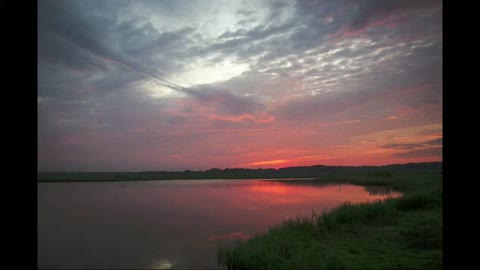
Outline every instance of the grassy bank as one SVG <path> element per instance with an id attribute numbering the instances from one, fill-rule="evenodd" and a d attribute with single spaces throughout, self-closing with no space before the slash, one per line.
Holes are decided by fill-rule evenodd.
<path id="1" fill-rule="evenodd" d="M 372 184 L 385 184 L 405 193 L 403 197 L 379 202 L 354 205 L 346 203 L 326 213 L 317 213 L 313 211 L 311 216 L 287 220 L 270 229 L 232 247 L 226 247 L 219 250 L 219 262 L 229 269 L 442 269 L 442 179 L 440 174 L 403 174 L 386 178 L 372 177 L 347 177 L 337 176 L 319 180 L 323 182 L 340 182 L 367 185 Z"/>

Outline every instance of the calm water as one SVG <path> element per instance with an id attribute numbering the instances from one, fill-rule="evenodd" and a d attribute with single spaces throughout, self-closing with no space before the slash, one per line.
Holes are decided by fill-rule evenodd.
<path id="1" fill-rule="evenodd" d="M 300 215 L 311 215 L 312 209 L 317 213 L 336 206 L 346 201 L 361 202 L 383 199 L 388 196 L 400 196 L 384 187 L 364 187 L 344 184 L 322 185 L 295 181 L 281 182 L 262 180 L 176 180 L 170 181 L 78 183 L 38 183 L 38 268 L 101 268 L 106 269 L 131 268 L 218 268 L 216 254 L 218 247 L 249 237 L 253 233 L 264 230 L 282 220 Z"/>

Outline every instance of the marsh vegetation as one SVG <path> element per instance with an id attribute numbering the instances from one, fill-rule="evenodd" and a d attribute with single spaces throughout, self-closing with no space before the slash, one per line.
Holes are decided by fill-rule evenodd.
<path id="1" fill-rule="evenodd" d="M 381 201 L 355 204 L 347 202 L 331 210 L 318 214 L 314 212 L 308 216 L 299 216 L 282 222 L 262 233 L 258 233 L 248 240 L 244 240 L 234 245 L 220 248 L 218 254 L 219 263 L 229 269 L 442 269 L 442 179 L 440 174 L 404 174 L 393 176 L 383 177 L 380 183 L 404 192 L 404 196 Z M 372 184 L 379 185 L 379 179 L 374 175 L 369 177 L 332 177 L 328 181 L 337 183 Z"/>

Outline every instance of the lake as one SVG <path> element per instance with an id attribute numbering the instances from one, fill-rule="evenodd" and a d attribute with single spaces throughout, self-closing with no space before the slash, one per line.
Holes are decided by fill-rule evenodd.
<path id="1" fill-rule="evenodd" d="M 372 201 L 401 195 L 383 186 L 371 186 L 365 187 L 347 184 L 320 184 L 316 181 L 297 180 L 277 181 L 255 179 L 257 180 L 179 180 L 132 182 L 60 183 L 38 183 L 38 268 L 123 269 L 220 268 L 217 264 L 217 251 L 219 247 L 232 244 L 253 234 L 267 229 L 283 220 L 301 215 L 312 215 L 312 210 L 319 214 L 323 211 L 337 206 L 346 201 L 354 203 Z"/>

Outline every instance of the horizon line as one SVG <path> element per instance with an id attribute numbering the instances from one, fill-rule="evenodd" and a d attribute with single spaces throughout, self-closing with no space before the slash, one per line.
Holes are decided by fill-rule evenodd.
<path id="1" fill-rule="evenodd" d="M 290 166 L 277 168 L 264 168 L 260 167 L 256 168 L 231 167 L 221 168 L 211 167 L 210 169 L 200 170 L 184 169 L 186 170 L 143 170 L 121 171 L 62 171 L 37 171 L 37 173 L 128 173 L 151 172 L 183 172 L 187 171 L 196 172 L 202 172 L 211 170 L 215 169 L 222 170 L 233 169 L 260 170 L 274 170 L 279 171 L 277 170 L 288 168 L 311 167 L 323 166 L 324 167 L 382 167 L 398 165 L 424 164 L 435 163 L 443 163 L 443 161 L 432 161 L 430 162 L 414 162 L 400 163 L 396 163 L 381 165 L 326 165 L 322 164 L 301 166 Z"/>

